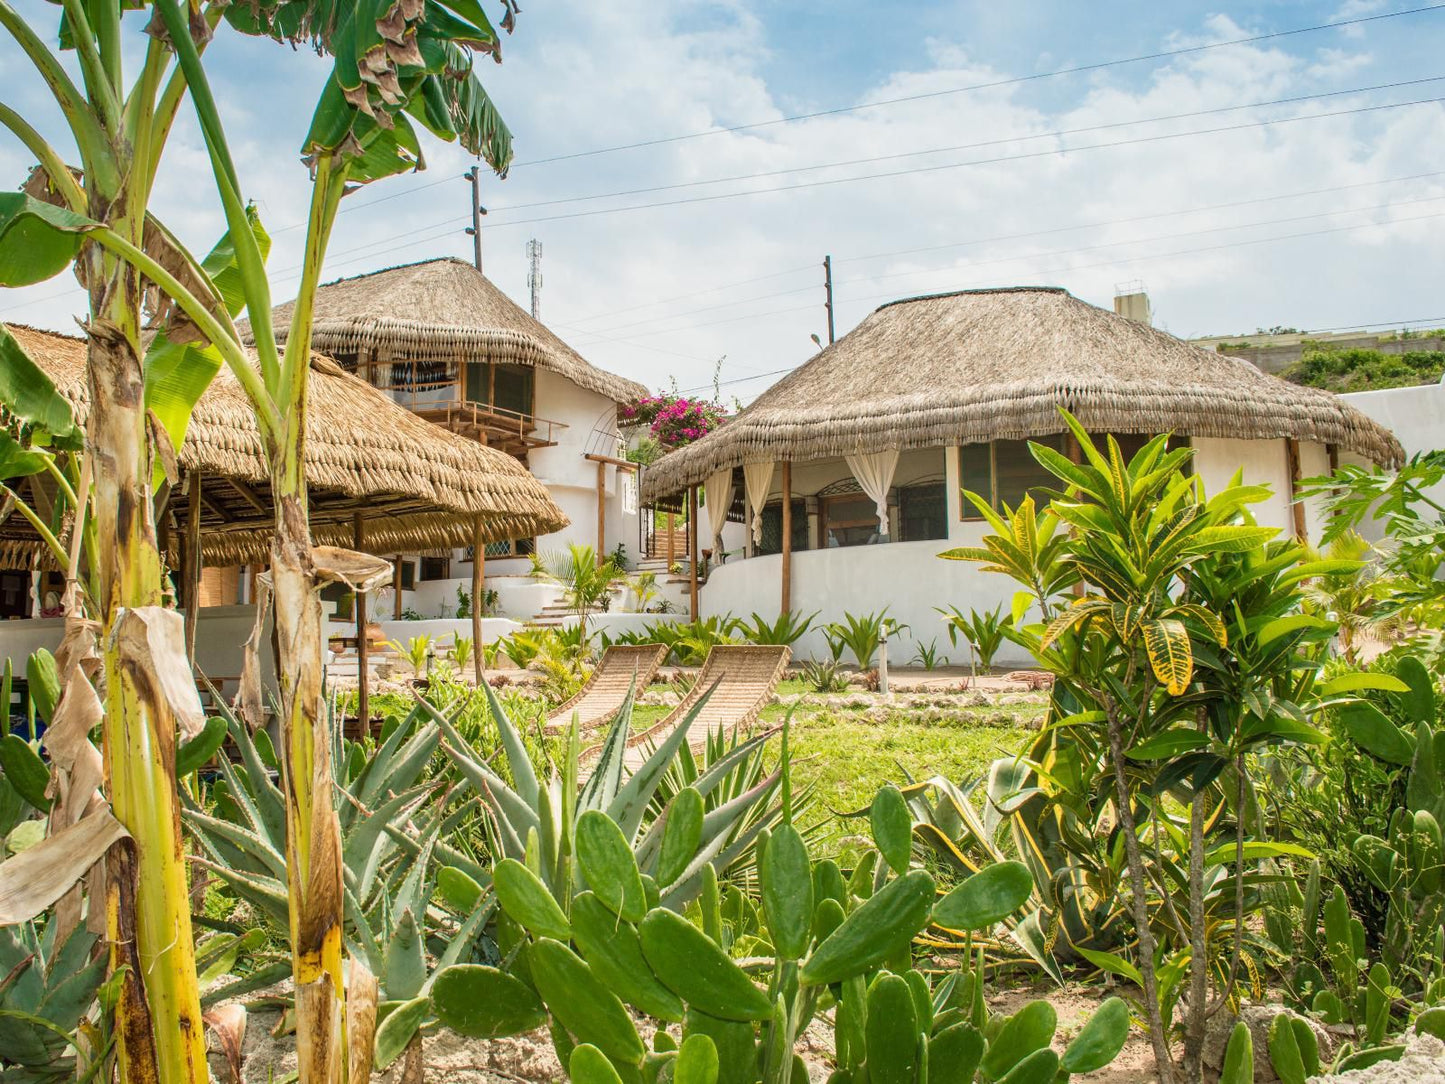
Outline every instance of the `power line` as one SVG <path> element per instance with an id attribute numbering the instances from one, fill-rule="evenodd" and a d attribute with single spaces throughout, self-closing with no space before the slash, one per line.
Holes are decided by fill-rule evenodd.
<path id="1" fill-rule="evenodd" d="M 1239 240 L 1213 245 L 1106 260 L 1088 264 L 1063 264 L 1047 268 L 1032 270 L 1028 274 L 1041 275 L 1068 272 L 1253 246 L 1309 237 L 1403 224 L 1445 217 L 1443 211 L 1425 215 L 1300 232 L 1263 238 Z M 641 338 L 670 334 L 745 320 L 763 319 L 801 311 L 814 311 L 818 306 L 806 305 L 764 311 L 679 327 L 640 333 L 630 338 Z M 1098 245 L 1083 249 L 1069 249 L 1029 254 L 957 267 L 932 269 L 934 273 L 965 272 L 973 268 L 999 263 L 1067 255 L 1082 251 L 1093 251 Z M 855 304 L 872 300 L 898 300 L 892 291 L 843 299 L 849 303 Z M 1139 238 L 1134 243 L 1171 239 L 1163 238 Z"/>
<path id="2" fill-rule="evenodd" d="M 1445 2 L 1392 12 L 1380 13 L 1332 22 L 1111 60 L 1096 62 L 1022 76 L 1011 77 L 952 88 L 832 108 L 726 127 L 705 129 L 678 135 L 564 154 L 513 164 L 512 169 L 522 168 L 623 151 L 645 148 L 712 136 L 754 130 L 807 120 L 987 89 L 1016 85 L 1124 65 L 1165 59 L 1243 45 L 1441 10 Z"/>
<path id="3" fill-rule="evenodd" d="M 1120 240 L 1044 253 L 998 257 L 990 260 L 969 262 L 968 267 L 978 267 L 1010 262 L 1030 256 L 1084 252 L 1125 245 L 1167 240 L 1331 217 L 1340 215 L 1385 210 L 1445 199 L 1445 194 L 1361 207 L 1344 208 L 1301 215 L 1210 227 L 1178 233 Z M 597 334 L 608 334 L 696 314 L 818 289 L 817 283 L 796 289 L 775 292 L 647 319 L 598 330 Z M 1206 207 L 1194 210 L 1165 213 L 1109 222 L 982 238 L 947 247 L 958 247 L 1043 236 L 1055 233 L 1196 213 L 1216 208 Z M 913 269 L 883 274 L 861 275 L 841 281 L 840 286 L 950 270 L 945 266 Z M 1235 201 L 1241 203 L 1259 201 Z"/>
<path id="4" fill-rule="evenodd" d="M 922 174 L 975 166 L 995 164 L 1189 138 L 1299 122 L 1327 119 L 1443 102 L 1445 98 L 1435 98 L 1380 104 L 1327 112 L 1263 120 L 1176 133 L 1166 133 L 1068 148 L 1058 148 L 958 162 L 916 167 L 847 177 L 815 180 L 796 184 L 712 194 L 612 208 L 602 208 L 548 216 L 540 216 L 496 223 L 489 228 L 496 229 L 543 222 L 556 221 L 770 194 Z"/>
<path id="5" fill-rule="evenodd" d="M 957 152 L 1042 139 L 1056 138 L 1148 124 L 1162 123 L 1251 109 L 1299 103 L 1327 98 L 1389 90 L 1441 81 L 1445 76 L 1433 76 L 1357 88 L 1328 91 L 1249 103 L 1216 107 L 1174 114 L 1111 122 L 1075 128 L 996 138 L 967 144 L 939 147 L 738 175 L 586 195 L 495 206 L 493 211 L 503 212 L 686 189 L 710 185 L 762 179 L 799 173 L 871 164 L 929 155 Z"/>
<path id="6" fill-rule="evenodd" d="M 1053 149 L 881 172 L 849 177 L 823 179 L 793 184 L 705 195 L 612 208 L 602 208 L 493 223 L 490 230 L 523 225 L 717 201 L 742 197 L 801 190 L 963 168 L 1174 140 L 1312 120 L 1320 120 L 1442 102 L 1445 98 L 1431 98 L 1281 118 L 1276 118 L 1176 133 L 1166 133 L 1062 149 Z M 391 246 L 391 250 L 400 251 L 436 240 L 455 228 L 456 219 L 446 219 L 331 255 L 347 255 L 390 246 L 392 241 L 411 238 L 403 244 Z M 439 226 L 448 226 L 445 232 L 417 236 L 417 230 L 430 230 Z M 283 276 L 300 270 L 299 265 L 277 273 Z M 328 266 L 339 266 L 328 259 Z"/>

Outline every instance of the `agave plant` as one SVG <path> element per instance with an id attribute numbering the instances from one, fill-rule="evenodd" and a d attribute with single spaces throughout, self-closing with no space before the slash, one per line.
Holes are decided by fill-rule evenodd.
<path id="1" fill-rule="evenodd" d="M 603 814 L 616 825 L 658 900 L 666 907 L 681 908 L 700 891 L 704 869 L 725 870 L 741 858 L 774 815 L 769 804 L 779 785 L 778 772 L 758 778 L 757 755 L 772 735 L 771 731 L 733 745 L 691 778 L 686 767 L 676 768 L 670 799 L 663 787 L 687 740 L 690 727 L 706 702 L 707 695 L 646 754 L 635 770 L 627 771 L 633 699 L 630 691 L 594 761 L 585 761 L 575 722 L 560 767 L 554 766 L 545 781 L 538 777 L 521 734 L 494 693 L 486 690 L 512 783 L 475 754 L 448 720 L 422 702 L 443 736 L 442 748 L 489 806 L 494 857 L 530 863 L 564 913 L 582 882 L 575 859 L 579 824 L 589 813 Z M 669 824 L 688 823 L 686 836 L 672 835 L 679 850 L 663 845 Z M 751 785 L 735 791 L 738 778 L 747 778 Z"/>
<path id="2" fill-rule="evenodd" d="M 780 645 L 789 646 L 795 643 L 809 631 L 818 615 L 818 611 L 803 617 L 796 611 L 789 610 L 781 613 L 771 622 L 757 612 L 751 613 L 751 620 L 740 622 L 738 628 L 748 642 L 760 645 Z"/>

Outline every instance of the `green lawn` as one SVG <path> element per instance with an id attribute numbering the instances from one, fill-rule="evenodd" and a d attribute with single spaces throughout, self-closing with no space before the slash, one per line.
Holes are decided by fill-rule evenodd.
<path id="1" fill-rule="evenodd" d="M 822 822 L 816 838 L 821 852 L 834 853 L 844 836 L 867 829 L 864 822 L 835 819 L 830 813 L 850 812 L 867 804 L 880 785 L 905 782 L 905 771 L 916 780 L 939 774 L 957 782 L 983 773 L 992 759 L 1020 752 L 1034 733 L 1020 725 L 1004 726 L 982 723 L 966 710 L 937 722 L 906 716 L 892 716 L 877 720 L 864 711 L 830 709 L 813 712 L 801 709 L 795 716 L 791 739 L 795 780 L 798 785 L 812 784 L 815 807 L 812 818 Z"/>

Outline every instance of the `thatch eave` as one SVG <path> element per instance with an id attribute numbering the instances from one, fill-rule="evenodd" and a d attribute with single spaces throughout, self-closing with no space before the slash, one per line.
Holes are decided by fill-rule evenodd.
<path id="1" fill-rule="evenodd" d="M 1196 437 L 1297 440 L 1338 446 L 1386 466 L 1400 462 L 1404 452 L 1391 432 L 1329 392 L 1293 385 L 1261 372 L 1243 360 L 1214 353 L 1078 300 L 1058 288 L 1020 288 L 933 295 L 883 305 L 846 336 L 779 381 L 724 427 L 656 462 L 647 472 L 641 497 L 651 502 L 701 482 L 714 471 L 755 460 L 804 461 L 880 450 L 948 446 L 999 439 L 1035 438 L 1064 431 L 1059 409 L 1067 409 L 1092 430 L 1138 433 L 1172 432 Z"/>
<path id="2" fill-rule="evenodd" d="M 314 303 L 313 348 L 328 354 L 371 354 L 389 358 L 516 364 L 554 372 L 585 389 L 622 403 L 647 394 L 646 386 L 592 365 L 546 326 L 533 318 L 470 264 L 451 257 L 427 260 L 337 280 L 319 287 Z M 285 342 L 295 302 L 275 307 L 272 317 L 278 341 Z"/>

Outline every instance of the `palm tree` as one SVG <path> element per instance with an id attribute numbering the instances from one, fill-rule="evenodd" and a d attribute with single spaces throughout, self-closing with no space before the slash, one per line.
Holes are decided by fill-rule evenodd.
<path id="1" fill-rule="evenodd" d="M 588 545 L 570 544 L 565 552 L 556 551 L 532 555 L 532 572 L 534 576 L 562 587 L 566 603 L 580 619 L 585 640 L 589 613 L 605 599 L 619 582 L 627 577 L 610 558 L 599 562 L 594 548 Z"/>

